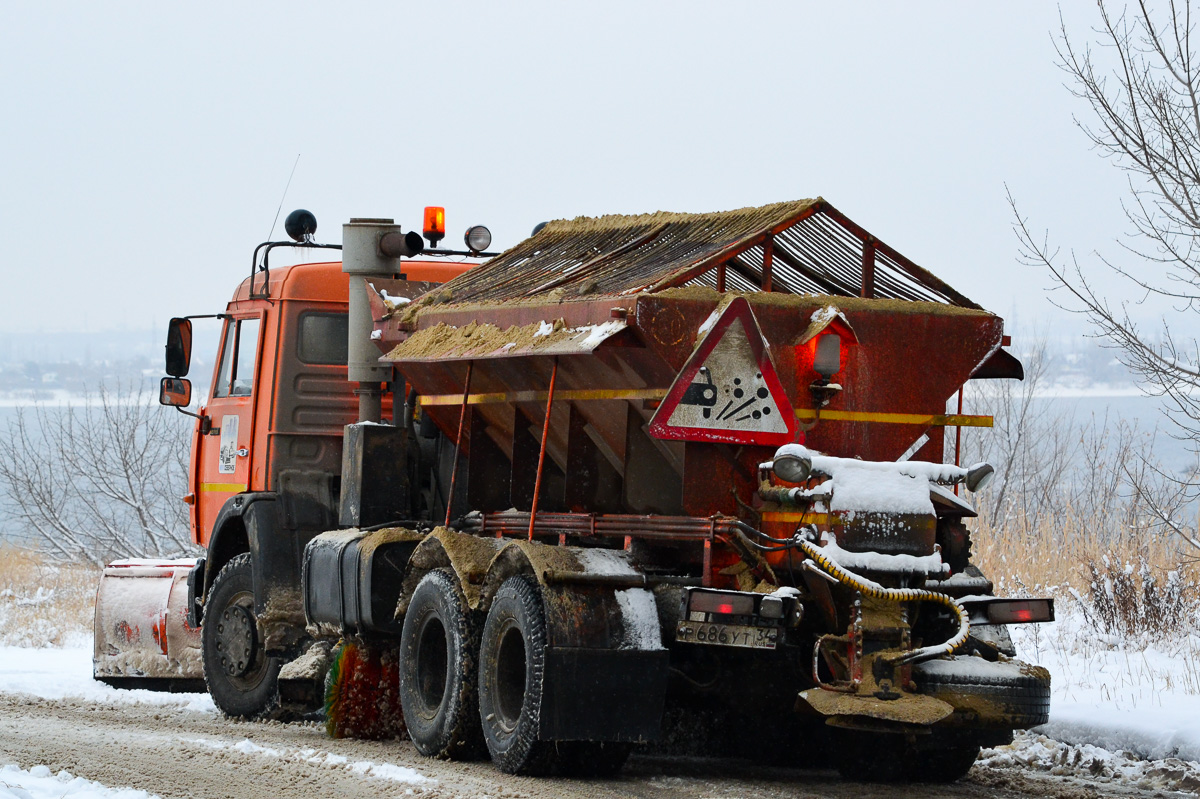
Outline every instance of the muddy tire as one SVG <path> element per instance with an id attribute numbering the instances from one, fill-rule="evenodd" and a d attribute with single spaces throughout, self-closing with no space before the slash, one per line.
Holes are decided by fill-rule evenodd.
<path id="1" fill-rule="evenodd" d="M 849 780 L 879 783 L 902 783 L 908 781 L 912 752 L 907 748 L 904 736 L 885 733 L 875 733 L 846 730 L 839 730 L 835 747 L 834 758 L 838 771 L 842 778 Z"/>
<path id="2" fill-rule="evenodd" d="M 917 751 L 911 762 L 911 780 L 915 782 L 938 783 L 945 784 L 954 782 L 966 775 L 978 757 L 980 750 L 978 745 L 960 745 Z"/>
<path id="3" fill-rule="evenodd" d="M 494 599 L 483 627 L 480 650 L 479 705 L 484 738 L 493 763 L 504 773 L 528 775 L 546 774 L 555 770 L 560 756 L 554 742 L 538 740 L 538 727 L 542 706 L 547 636 L 544 611 L 538 587 L 525 577 L 517 576 L 504 581 Z"/>
<path id="4" fill-rule="evenodd" d="M 927 671 L 919 668 L 914 669 L 914 678 L 921 693 L 940 699 L 954 705 L 961 702 L 961 697 L 970 696 L 973 704 L 984 703 L 1002 713 L 1003 727 L 1010 729 L 1026 729 L 1046 723 L 1049 717 L 1050 695 L 1050 676 L 1040 668 L 1027 673 L 1014 666 L 1011 674 L 974 674 L 968 664 L 960 670 Z"/>
<path id="5" fill-rule="evenodd" d="M 205 682 L 216 706 L 227 715 L 240 718 L 255 718 L 275 716 L 280 704 L 278 676 L 281 665 L 280 659 L 265 654 L 258 631 L 255 615 L 250 553 L 243 553 L 230 560 L 220 571 L 214 580 L 206 602 L 201 632 L 203 668 Z"/>
<path id="6" fill-rule="evenodd" d="M 399 678 L 400 700 L 409 735 L 419 752 L 427 756 L 451 760 L 476 759 L 486 752 L 480 722 L 477 685 L 478 627 L 456 577 L 449 569 L 437 569 L 425 575 L 414 590 L 402 627 Z"/>
<path id="7" fill-rule="evenodd" d="M 946 735 L 920 736 L 921 749 L 903 735 L 842 730 L 837 742 L 836 761 L 840 775 L 847 780 L 881 783 L 951 783 L 966 775 L 974 763 L 980 751 L 980 745 L 949 739 Z"/>

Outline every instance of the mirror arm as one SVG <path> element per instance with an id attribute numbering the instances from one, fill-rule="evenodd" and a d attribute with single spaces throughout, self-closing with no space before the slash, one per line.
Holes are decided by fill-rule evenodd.
<path id="1" fill-rule="evenodd" d="M 198 414 L 184 409 L 178 406 L 173 406 L 179 412 L 197 419 L 200 421 L 200 435 L 219 434 L 221 428 L 213 428 L 211 422 L 211 417 L 206 414 Z"/>

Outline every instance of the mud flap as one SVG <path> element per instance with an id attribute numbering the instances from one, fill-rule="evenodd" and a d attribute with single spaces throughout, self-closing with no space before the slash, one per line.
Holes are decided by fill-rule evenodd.
<path id="1" fill-rule="evenodd" d="M 199 629 L 188 625 L 188 576 L 197 562 L 193 559 L 165 560 L 117 560 L 105 566 L 97 593 L 95 620 L 93 678 L 118 686 L 166 690 L 180 689 L 203 690 L 203 672 Z"/>
<path id="2" fill-rule="evenodd" d="M 667 651 L 612 650 L 550 647 L 546 652 L 546 678 L 542 711 L 539 723 L 539 738 L 543 740 L 569 740 L 643 742 L 658 740 L 667 682 L 669 655 Z"/>

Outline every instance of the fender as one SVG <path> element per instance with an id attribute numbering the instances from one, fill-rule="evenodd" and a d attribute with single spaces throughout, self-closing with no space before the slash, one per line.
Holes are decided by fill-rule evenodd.
<path id="1" fill-rule="evenodd" d="M 247 551 L 252 555 L 252 580 L 255 613 L 266 650 L 272 654 L 286 652 L 294 648 L 303 637 L 305 622 L 300 584 L 303 546 L 313 534 L 303 535 L 298 531 L 283 527 L 278 492 L 249 492 L 231 497 L 222 508 L 214 524 L 203 576 L 203 594 L 205 598 L 221 568 L 234 556 Z M 192 600 L 192 607 L 203 608 Z"/>
<path id="2" fill-rule="evenodd" d="M 481 604 L 481 584 L 490 564 L 505 542 L 492 538 L 487 538 L 459 532 L 439 526 L 418 545 L 409 560 L 405 573 L 395 614 L 397 620 L 402 619 L 415 587 L 429 570 L 449 566 L 458 578 L 469 607 L 475 611 L 486 610 Z"/>
<path id="3" fill-rule="evenodd" d="M 249 542 L 244 518 L 246 511 L 256 503 L 262 501 L 274 502 L 277 498 L 276 492 L 249 492 L 230 497 L 222 507 L 214 521 L 207 549 L 207 565 L 204 576 L 201 598 L 206 599 L 212 583 L 220 570 L 231 558 L 239 554 L 252 551 Z"/>
<path id="4" fill-rule="evenodd" d="M 268 503 L 273 508 L 278 495 L 274 492 L 250 492 L 233 496 L 222 506 L 213 525 L 203 568 L 195 579 L 189 580 L 189 608 L 194 608 L 197 624 L 203 621 L 203 607 L 214 580 L 226 563 L 237 555 L 247 552 L 252 553 L 254 561 L 254 581 L 256 604 L 256 612 L 262 611 L 259 603 L 264 594 L 261 589 L 265 584 L 261 573 L 263 559 L 258 553 L 264 553 L 269 558 L 271 553 L 265 553 L 260 541 L 257 547 L 252 542 L 250 528 L 254 530 L 254 539 L 258 539 L 265 532 L 260 512 L 254 509 L 261 503 Z"/>

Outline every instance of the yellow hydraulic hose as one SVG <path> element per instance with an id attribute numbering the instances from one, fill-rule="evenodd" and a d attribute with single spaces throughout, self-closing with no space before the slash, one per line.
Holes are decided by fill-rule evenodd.
<path id="1" fill-rule="evenodd" d="M 969 634 L 969 622 L 967 612 L 957 600 L 944 594 L 922 589 L 901 589 L 887 588 L 844 569 L 812 543 L 797 535 L 795 539 L 804 553 L 835 579 L 869 597 L 900 602 L 911 601 L 928 601 L 941 604 L 953 610 L 957 615 L 959 622 L 959 632 L 943 644 L 925 647 L 908 652 L 894 658 L 899 663 L 909 663 L 927 660 L 946 654 L 951 654 L 966 642 Z"/>

